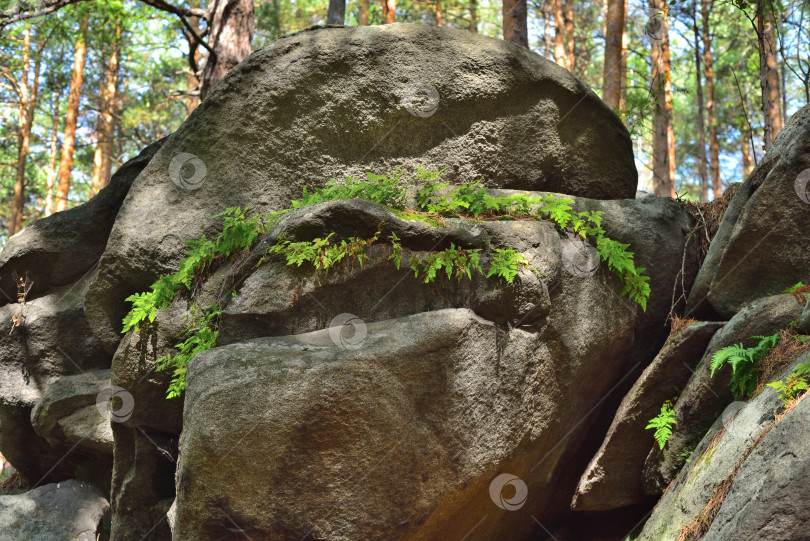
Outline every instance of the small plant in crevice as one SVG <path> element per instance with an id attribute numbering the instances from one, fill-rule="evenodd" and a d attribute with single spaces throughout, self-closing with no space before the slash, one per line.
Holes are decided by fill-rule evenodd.
<path id="1" fill-rule="evenodd" d="M 784 379 L 768 383 L 767 386 L 776 390 L 785 407 L 795 400 L 810 388 L 810 359 L 796 366 L 792 372 Z"/>
<path id="2" fill-rule="evenodd" d="M 672 428 L 677 424 L 675 418 L 674 404 L 677 398 L 664 402 L 658 415 L 649 421 L 645 429 L 655 429 L 654 438 L 658 445 L 662 451 L 672 434 Z"/>
<path id="3" fill-rule="evenodd" d="M 158 312 L 168 307 L 179 294 L 187 295 L 193 316 L 181 342 L 175 346 L 180 352 L 162 357 L 157 362 L 159 370 L 173 370 L 173 379 L 167 394 L 169 398 L 180 396 L 185 386 L 186 365 L 194 355 L 216 345 L 219 304 L 203 310 L 195 302 L 195 294 L 207 276 L 221 265 L 247 255 L 261 236 L 276 226 L 285 215 L 295 209 L 318 203 L 342 199 L 363 199 L 384 205 L 401 219 L 418 220 L 432 227 L 442 227 L 446 216 L 477 220 L 494 219 L 526 219 L 551 221 L 562 231 L 568 230 L 593 243 L 609 270 L 617 274 L 623 282 L 622 293 L 645 309 L 650 294 L 649 277 L 644 275 L 645 269 L 635 267 L 633 253 L 628 250 L 629 246 L 607 237 L 602 227 L 602 211 L 574 212 L 573 200 L 548 194 L 532 196 L 522 194 L 494 197 L 478 182 L 465 184 L 445 194 L 447 185 L 437 182 L 441 172 L 419 170 L 413 181 L 424 184 L 415 194 L 419 210 L 405 208 L 408 181 L 398 167 L 389 175 L 367 174 L 366 180 L 348 178 L 342 183 L 333 179 L 325 186 L 311 191 L 303 190 L 301 200 L 293 201 L 290 208 L 247 217 L 247 211 L 237 207 L 229 208 L 216 216 L 223 218 L 222 231 L 212 240 L 206 237 L 186 242 L 188 249 L 180 261 L 176 272 L 162 276 L 145 292 L 131 295 L 125 299 L 133 305 L 123 320 L 123 332 L 136 331 L 154 322 Z M 521 269 L 533 270 L 525 257 L 511 248 L 483 249 L 452 245 L 444 250 L 416 254 L 403 247 L 394 232 L 381 241 L 382 227 L 371 238 L 350 237 L 338 242 L 332 240 L 334 233 L 308 241 L 291 241 L 279 237 L 259 261 L 258 266 L 268 257 L 281 257 L 287 265 L 310 268 L 316 272 L 326 272 L 338 265 L 363 265 L 368 258 L 366 251 L 372 244 L 387 244 L 390 249 L 389 260 L 399 269 L 405 264 L 423 283 L 430 283 L 442 276 L 459 280 L 465 276 L 471 280 L 474 272 L 512 284 Z M 490 263 L 485 274 L 482 264 L 484 253 Z"/>
<path id="4" fill-rule="evenodd" d="M 156 367 L 158 371 L 172 370 L 172 379 L 167 392 L 168 399 L 180 396 L 185 388 L 187 365 L 194 356 L 215 346 L 218 332 L 215 328 L 216 319 L 221 313 L 218 304 L 214 303 L 207 311 L 201 310 L 197 305 L 191 304 L 191 315 L 189 324 L 181 334 L 188 336 L 185 340 L 175 346 L 180 352 L 174 355 L 168 354 L 156 360 Z"/>
<path id="5" fill-rule="evenodd" d="M 732 369 L 731 389 L 736 401 L 749 394 L 756 388 L 757 380 L 757 364 L 779 343 L 780 333 L 778 332 L 773 335 L 767 336 L 755 336 L 751 338 L 759 339 L 759 343 L 753 347 L 747 348 L 741 343 L 721 348 L 712 355 L 710 366 L 710 376 L 713 377 L 716 371 L 726 364 L 730 365 Z"/>

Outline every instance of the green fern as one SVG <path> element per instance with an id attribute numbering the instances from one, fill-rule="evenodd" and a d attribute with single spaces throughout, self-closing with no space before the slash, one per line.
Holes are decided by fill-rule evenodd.
<path id="1" fill-rule="evenodd" d="M 783 380 L 768 383 L 767 386 L 773 388 L 778 392 L 780 398 L 786 406 L 801 395 L 803 391 L 810 389 L 810 359 L 796 366 L 792 372 Z"/>
<path id="2" fill-rule="evenodd" d="M 741 343 L 722 348 L 713 354 L 710 363 L 710 377 L 713 377 L 716 371 L 726 364 L 731 365 L 732 371 L 731 390 L 736 400 L 751 393 L 756 386 L 757 378 L 757 365 L 779 341 L 780 332 L 770 336 L 755 336 L 751 338 L 759 339 L 759 343 L 755 347 L 746 348 Z"/>
<path id="3" fill-rule="evenodd" d="M 664 402 L 658 415 L 649 421 L 645 429 L 654 429 L 654 439 L 658 444 L 660 449 L 663 449 L 671 436 L 673 431 L 673 427 L 677 424 L 675 419 L 674 402 L 678 399 L 673 399 L 672 401 L 668 400 Z"/>

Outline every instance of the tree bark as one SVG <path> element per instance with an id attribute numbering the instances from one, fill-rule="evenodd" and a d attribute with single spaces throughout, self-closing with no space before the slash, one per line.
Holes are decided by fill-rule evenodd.
<path id="1" fill-rule="evenodd" d="M 526 0 L 503 0 L 502 8 L 503 12 L 503 39 L 528 48 L 527 9 L 527 4 Z"/>
<path id="2" fill-rule="evenodd" d="M 121 41 L 123 30 L 123 21 L 117 20 L 114 32 L 114 39 L 111 45 L 110 55 L 106 68 L 105 78 L 99 94 L 100 112 L 97 124 L 97 143 L 94 155 L 94 165 L 91 183 L 91 197 L 97 193 L 109 183 L 111 173 L 114 144 L 115 123 L 117 116 L 119 64 Z"/>
<path id="3" fill-rule="evenodd" d="M 693 29 L 695 52 L 696 88 L 696 93 L 698 124 L 699 143 L 698 162 L 698 172 L 700 179 L 700 188 L 699 199 L 702 203 L 708 201 L 709 185 L 707 163 L 706 142 L 703 85 L 701 64 L 703 63 L 701 52 L 701 40 L 698 24 L 697 7 L 693 4 L 692 9 Z"/>
<path id="4" fill-rule="evenodd" d="M 329 0 L 329 3 L 327 17 L 327 24 L 338 25 L 345 25 L 345 16 L 346 0 Z"/>
<path id="5" fill-rule="evenodd" d="M 200 70 L 199 66 L 200 58 L 200 44 L 191 32 L 184 32 L 189 48 L 187 59 L 189 70 L 187 74 L 187 88 L 186 105 L 187 117 L 199 105 L 200 78 Z M 200 21 L 200 17 L 189 17 L 188 22 L 195 34 L 199 36 L 201 32 Z M 189 0 L 189 6 L 193 8 L 197 8 L 197 0 Z"/>
<path id="6" fill-rule="evenodd" d="M 670 65 L 670 56 L 668 36 L 668 21 L 664 17 L 660 44 L 653 43 L 651 49 L 652 81 L 651 93 L 655 99 L 655 108 L 653 118 L 653 178 L 655 195 L 674 198 L 676 195 L 674 177 L 675 166 L 674 145 L 674 133 L 672 123 L 672 91 Z M 649 4 L 651 9 L 657 12 L 667 13 L 667 7 L 666 0 L 650 0 Z"/>
<path id="7" fill-rule="evenodd" d="M 88 17 L 84 16 L 80 23 L 79 31 L 76 39 L 74 55 L 74 61 L 67 110 L 59 171 L 55 210 L 62 211 L 67 208 L 68 196 L 70 190 L 75 140 L 81 94 L 82 81 L 87 48 L 86 37 L 88 22 Z"/>
<path id="8" fill-rule="evenodd" d="M 62 89 L 58 88 L 54 97 L 53 108 L 51 119 L 52 124 L 49 151 L 49 163 L 46 184 L 45 210 L 44 215 L 48 216 L 52 214 L 54 210 L 54 187 L 57 171 L 58 141 L 58 134 L 60 115 L 60 102 Z"/>
<path id="9" fill-rule="evenodd" d="M 554 59 L 558 65 L 564 66 L 566 60 L 565 51 L 564 28 L 564 20 L 562 2 L 564 0 L 553 0 L 553 7 L 555 26 L 555 36 Z"/>
<path id="10" fill-rule="evenodd" d="M 250 54 L 254 28 L 254 9 L 253 0 L 218 0 L 209 22 L 210 34 L 209 44 L 214 53 L 209 52 L 203 72 L 200 94 L 200 99 L 204 99 L 207 94 L 226 73 Z"/>
<path id="11" fill-rule="evenodd" d="M 24 33 L 23 48 L 23 70 L 20 80 L 20 97 L 17 164 L 12 211 L 12 218 L 10 222 L 8 235 L 11 236 L 22 229 L 25 206 L 25 173 L 30 144 L 31 131 L 36 107 L 39 82 L 39 76 L 42 56 L 40 51 L 35 62 L 34 77 L 29 86 L 28 72 L 30 68 L 30 29 L 26 29 Z"/>
<path id="12" fill-rule="evenodd" d="M 396 22 L 396 14 L 397 0 L 382 0 L 383 16 L 384 24 L 391 24 Z"/>
<path id="13" fill-rule="evenodd" d="M 766 10 L 764 14 L 764 38 L 766 69 L 768 100 L 768 110 L 767 112 L 771 131 L 770 138 L 771 143 L 782 130 L 782 121 L 779 71 L 777 53 L 777 48 L 775 26 L 775 17 L 772 5 L 769 3 L 763 8 Z"/>
<path id="14" fill-rule="evenodd" d="M 709 170 L 712 189 L 715 198 L 722 197 L 722 183 L 720 177 L 719 154 L 719 144 L 717 126 L 717 117 L 713 68 L 713 56 L 711 47 L 710 18 L 714 0 L 701 0 L 702 35 L 703 51 L 703 61 L 705 77 L 706 105 L 708 128 L 709 162 Z"/>
<path id="15" fill-rule="evenodd" d="M 436 24 L 439 27 L 443 26 L 443 12 L 442 7 L 441 0 L 434 0 L 434 10 L 435 14 Z"/>
<path id="16" fill-rule="evenodd" d="M 359 26 L 365 26 L 369 25 L 369 16 L 370 4 L 369 0 L 358 0 L 358 11 L 357 18 Z"/>
<path id="17" fill-rule="evenodd" d="M 574 34 L 573 1 L 574 0 L 563 0 L 565 40 L 566 68 L 574 74 L 576 67 L 575 43 Z"/>
<path id="18" fill-rule="evenodd" d="M 477 4 L 477 0 L 470 0 L 469 8 L 470 16 L 470 23 L 469 30 L 473 33 L 478 33 L 478 23 Z"/>
<path id="19" fill-rule="evenodd" d="M 608 0 L 607 5 L 604 64 L 603 69 L 602 100 L 611 107 L 616 108 L 620 106 L 622 91 L 622 81 L 623 37 L 625 33 L 626 16 L 625 11 L 625 0 Z"/>

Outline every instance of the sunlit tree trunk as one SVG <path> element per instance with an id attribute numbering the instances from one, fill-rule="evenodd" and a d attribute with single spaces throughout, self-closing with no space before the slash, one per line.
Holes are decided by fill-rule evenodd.
<path id="1" fill-rule="evenodd" d="M 699 143 L 698 154 L 698 172 L 700 179 L 700 188 L 699 199 L 702 203 L 708 201 L 708 195 L 709 187 L 707 163 L 705 126 L 704 109 L 704 102 L 702 74 L 701 66 L 703 62 L 700 44 L 700 33 L 698 24 L 697 7 L 693 5 L 692 10 L 693 32 L 694 38 L 695 56 L 696 93 L 698 124 Z"/>
<path id="2" fill-rule="evenodd" d="M 54 188 L 57 171 L 58 143 L 58 136 L 60 113 L 61 88 L 58 88 L 54 97 L 52 114 L 51 119 L 52 124 L 49 149 L 49 162 L 46 181 L 45 216 L 51 215 L 54 210 Z"/>
<path id="3" fill-rule="evenodd" d="M 722 185 L 720 177 L 719 154 L 719 144 L 717 126 L 717 116 L 713 67 L 713 57 L 711 45 L 712 41 L 711 33 L 710 14 L 712 10 L 714 0 L 701 0 L 703 59 L 705 87 L 706 110 L 708 126 L 709 166 L 710 179 L 714 197 L 718 199 L 722 194 Z"/>
<path id="4" fill-rule="evenodd" d="M 655 99 L 655 103 L 653 119 L 653 177 L 655 194 L 659 196 L 676 197 L 674 177 L 675 166 L 674 145 L 674 133 L 672 123 L 672 91 L 668 32 L 669 26 L 666 17 L 662 21 L 663 28 L 659 37 L 660 43 L 653 43 L 651 49 L 652 81 L 651 93 Z M 653 10 L 667 14 L 666 0 L 650 0 L 650 6 Z"/>
<path id="5" fill-rule="evenodd" d="M 574 35 L 573 1 L 574 0 L 563 0 L 564 21 L 565 35 L 565 40 L 566 68 L 573 73 L 576 68 L 575 42 Z"/>
<path id="6" fill-rule="evenodd" d="M 625 33 L 626 16 L 625 11 L 625 0 L 608 0 L 607 5 L 605 49 L 603 71 L 602 98 L 605 103 L 614 108 L 619 107 L 622 93 L 623 37 Z"/>
<path id="7" fill-rule="evenodd" d="M 30 54 L 30 29 L 25 29 L 23 43 L 23 59 L 22 70 L 19 87 L 20 91 L 19 125 L 18 138 L 18 153 L 12 212 L 12 218 L 9 225 L 9 237 L 22 229 L 25 206 L 25 173 L 30 144 L 31 133 L 37 100 L 37 96 L 39 81 L 39 76 L 42 54 L 37 54 L 33 76 L 33 80 L 29 84 Z"/>
<path id="8" fill-rule="evenodd" d="M 226 73 L 250 54 L 254 28 L 254 5 L 253 0 L 218 0 L 210 21 L 211 34 L 208 42 L 215 54 L 209 53 L 203 72 L 199 98 L 204 99 L 207 94 Z"/>
<path id="9" fill-rule="evenodd" d="M 111 172 L 114 145 L 115 119 L 117 118 L 119 63 L 121 40 L 123 29 L 123 23 L 119 19 L 114 30 L 114 37 L 103 83 L 99 94 L 100 112 L 97 124 L 97 143 L 94 155 L 94 166 L 91 181 L 91 197 L 108 184 Z"/>
<path id="10" fill-rule="evenodd" d="M 474 33 L 478 34 L 478 25 L 477 0 L 470 0 L 469 8 L 470 16 L 470 23 L 469 30 Z"/>
<path id="11" fill-rule="evenodd" d="M 554 26 L 554 19 L 552 7 L 553 0 L 544 0 L 542 8 L 543 27 L 544 29 L 543 33 L 544 53 L 548 58 L 554 58 L 554 54 L 555 48 L 554 39 L 552 36 L 552 29 Z"/>
<path id="12" fill-rule="evenodd" d="M 390 24 L 396 22 L 396 16 L 397 0 L 382 0 L 383 18 L 384 24 Z"/>
<path id="13" fill-rule="evenodd" d="M 369 0 L 358 0 L 358 11 L 357 15 L 358 25 L 363 26 L 367 26 L 369 23 L 369 14 L 370 4 Z"/>
<path id="14" fill-rule="evenodd" d="M 770 142 L 772 142 L 782 129 L 782 120 L 779 71 L 777 52 L 777 47 L 775 25 L 776 25 L 773 7 L 771 4 L 765 6 L 764 23 L 764 29 L 765 37 L 764 41 L 767 79 L 768 105 L 768 114 L 771 131 L 771 137 Z"/>
<path id="15" fill-rule="evenodd" d="M 440 27 L 443 26 L 443 13 L 441 0 L 434 0 L 434 9 L 435 15 L 436 25 Z"/>
<path id="16" fill-rule="evenodd" d="M 563 0 L 553 0 L 553 7 L 555 26 L 555 36 L 554 59 L 557 64 L 564 66 L 566 60 L 565 51 L 564 28 L 565 24 L 564 19 L 562 3 Z"/>
<path id="17" fill-rule="evenodd" d="M 503 39 L 528 48 L 527 0 L 503 0 L 502 8 L 503 10 Z"/>
<path id="18" fill-rule="evenodd" d="M 619 106 L 621 110 L 626 110 L 627 80 L 627 58 L 629 43 L 629 38 L 625 22 L 622 32 L 622 46 L 621 57 L 620 80 L 621 92 Z M 625 19 L 628 12 L 628 0 L 623 0 Z"/>
<path id="19" fill-rule="evenodd" d="M 776 51 L 775 35 L 771 8 L 765 4 L 765 0 L 757 1 L 756 21 L 760 67 L 760 84 L 762 95 L 762 109 L 764 117 L 764 136 L 765 148 L 767 149 L 782 128 L 780 108 L 778 70 Z"/>
<path id="20" fill-rule="evenodd" d="M 189 67 L 186 83 L 187 88 L 186 105 L 187 116 L 199 105 L 200 75 L 199 71 L 200 53 L 200 45 L 191 33 L 186 33 L 189 50 L 187 60 Z M 195 33 L 199 36 L 201 31 L 200 24 L 200 18 L 192 16 L 187 18 L 189 25 L 193 28 Z M 198 7 L 197 0 L 190 0 L 189 7 L 194 8 Z"/>
<path id="21" fill-rule="evenodd" d="M 80 102 L 84 67 L 87 47 L 86 38 L 88 19 L 86 15 L 80 23 L 75 45 L 73 69 L 69 94 L 58 179 L 55 210 L 60 211 L 66 210 L 71 182 L 71 176 L 75 145 L 75 140 Z"/>

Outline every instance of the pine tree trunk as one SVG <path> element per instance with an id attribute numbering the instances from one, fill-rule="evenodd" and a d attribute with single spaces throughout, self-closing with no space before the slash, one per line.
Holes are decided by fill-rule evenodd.
<path id="1" fill-rule="evenodd" d="M 443 14 L 441 0 L 434 0 L 434 8 L 436 24 L 439 27 L 443 26 Z"/>
<path id="2" fill-rule="evenodd" d="M 74 61 L 67 110 L 59 171 L 55 211 L 64 211 L 67 207 L 68 197 L 70 189 L 76 131 L 79 111 L 83 73 L 87 48 L 86 37 L 88 22 L 87 15 L 81 21 L 75 45 Z"/>
<path id="3" fill-rule="evenodd" d="M 554 57 L 554 38 L 552 37 L 553 19 L 553 11 L 550 6 L 553 0 L 544 0 L 542 9 L 543 27 L 543 40 L 545 57 L 553 59 Z"/>
<path id="4" fill-rule="evenodd" d="M 254 7 L 253 0 L 221 0 L 216 3 L 216 8 L 210 20 L 210 31 L 209 43 L 215 54 L 209 53 L 203 72 L 200 93 L 200 99 L 204 99 L 207 94 L 226 73 L 251 53 L 251 43 L 254 31 Z"/>
<path id="5" fill-rule="evenodd" d="M 382 0 L 383 14 L 383 18 L 384 24 L 391 24 L 396 22 L 396 14 L 397 0 Z"/>
<path id="6" fill-rule="evenodd" d="M 55 95 L 51 120 L 52 124 L 49 151 L 49 161 L 46 184 L 45 210 L 44 215 L 48 216 L 52 214 L 54 210 L 54 186 L 57 173 L 58 141 L 58 133 L 60 116 L 59 112 L 62 88 L 58 88 Z"/>
<path id="7" fill-rule="evenodd" d="M 329 3 L 326 24 L 341 25 L 345 24 L 345 16 L 346 0 L 330 0 Z"/>
<path id="8" fill-rule="evenodd" d="M 357 18 L 359 26 L 365 26 L 369 25 L 369 16 L 370 4 L 369 0 L 358 0 L 358 11 Z"/>
<path id="9" fill-rule="evenodd" d="M 503 39 L 528 48 L 527 0 L 503 0 L 502 8 L 503 12 Z"/>
<path id="10" fill-rule="evenodd" d="M 708 127 L 709 165 L 710 180 L 715 199 L 722 196 L 722 183 L 720 177 L 719 154 L 719 144 L 717 126 L 717 118 L 713 64 L 713 56 L 711 47 L 710 18 L 714 0 L 701 0 L 703 58 L 705 85 L 706 108 Z"/>
<path id="11" fill-rule="evenodd" d="M 625 23 L 622 27 L 622 44 L 620 68 L 620 96 L 619 109 L 623 111 L 626 110 L 627 78 L 627 56 L 629 44 L 629 37 Z M 624 17 L 626 18 L 628 11 L 628 0 L 624 0 L 623 4 L 624 8 Z"/>
<path id="12" fill-rule="evenodd" d="M 470 16 L 470 23 L 469 30 L 473 33 L 478 33 L 478 21 L 477 4 L 477 0 L 470 0 L 469 8 Z"/>
<path id="13" fill-rule="evenodd" d="M 112 157 L 114 146 L 115 120 L 117 116 L 119 64 L 121 40 L 123 29 L 123 23 L 119 20 L 116 24 L 110 55 L 106 68 L 105 78 L 99 94 L 100 112 L 97 124 L 97 143 L 94 155 L 94 166 L 91 181 L 91 197 L 108 184 L 111 175 Z"/>
<path id="14" fill-rule="evenodd" d="M 664 18 L 660 44 L 652 44 L 651 51 L 652 78 L 651 85 L 651 93 L 655 98 L 655 108 L 653 118 L 653 178 L 655 195 L 676 197 L 674 178 L 675 165 L 674 148 L 674 133 L 672 125 L 672 94 L 668 32 L 668 22 Z M 650 0 L 649 4 L 652 9 L 658 12 L 667 13 L 667 5 L 665 0 Z"/>
<path id="15" fill-rule="evenodd" d="M 573 2 L 573 0 L 563 0 L 564 17 L 565 37 L 566 68 L 573 73 L 576 68 L 575 41 L 574 36 Z"/>
<path id="16" fill-rule="evenodd" d="M 622 93 L 622 75 L 623 45 L 622 41 L 625 34 L 626 15 L 624 10 L 625 0 L 608 0 L 607 5 L 605 50 L 604 59 L 602 93 L 602 99 L 608 105 L 614 108 L 619 107 Z"/>
<path id="17" fill-rule="evenodd" d="M 564 0 L 553 0 L 553 6 L 555 25 L 555 35 L 554 62 L 564 67 L 566 59 L 565 52 L 564 27 L 564 20 L 562 2 Z"/>
<path id="18" fill-rule="evenodd" d="M 693 29 L 695 49 L 696 99 L 698 122 L 699 145 L 698 160 L 698 172 L 700 179 L 700 188 L 699 199 L 702 203 L 708 201 L 709 184 L 707 162 L 703 86 L 701 65 L 703 63 L 700 44 L 701 40 L 698 24 L 697 10 L 697 6 L 692 6 Z"/>
<path id="19" fill-rule="evenodd" d="M 31 128 L 35 111 L 41 54 L 37 60 L 34 79 L 31 83 L 33 89 L 29 85 L 30 53 L 30 29 L 26 28 L 23 39 L 22 66 L 22 71 L 18 87 L 20 100 L 19 109 L 18 146 L 17 165 L 11 216 L 8 232 L 8 237 L 22 229 L 25 203 L 25 173 L 30 143 Z"/>
<path id="20" fill-rule="evenodd" d="M 767 113 L 770 126 L 770 141 L 771 143 L 782 130 L 782 121 L 779 70 L 778 63 L 774 13 L 772 5 L 766 5 L 764 17 L 764 38 L 766 69 L 768 100 L 768 109 Z"/>
<path id="21" fill-rule="evenodd" d="M 187 92 L 186 103 L 187 117 L 199 105 L 200 76 L 199 72 L 200 52 L 200 45 L 191 34 L 187 34 L 189 47 L 188 59 L 189 69 L 187 76 Z M 187 21 L 197 35 L 201 35 L 200 21 L 200 17 L 189 17 Z M 198 4 L 196 0 L 192 0 L 188 2 L 190 8 L 197 8 Z"/>

